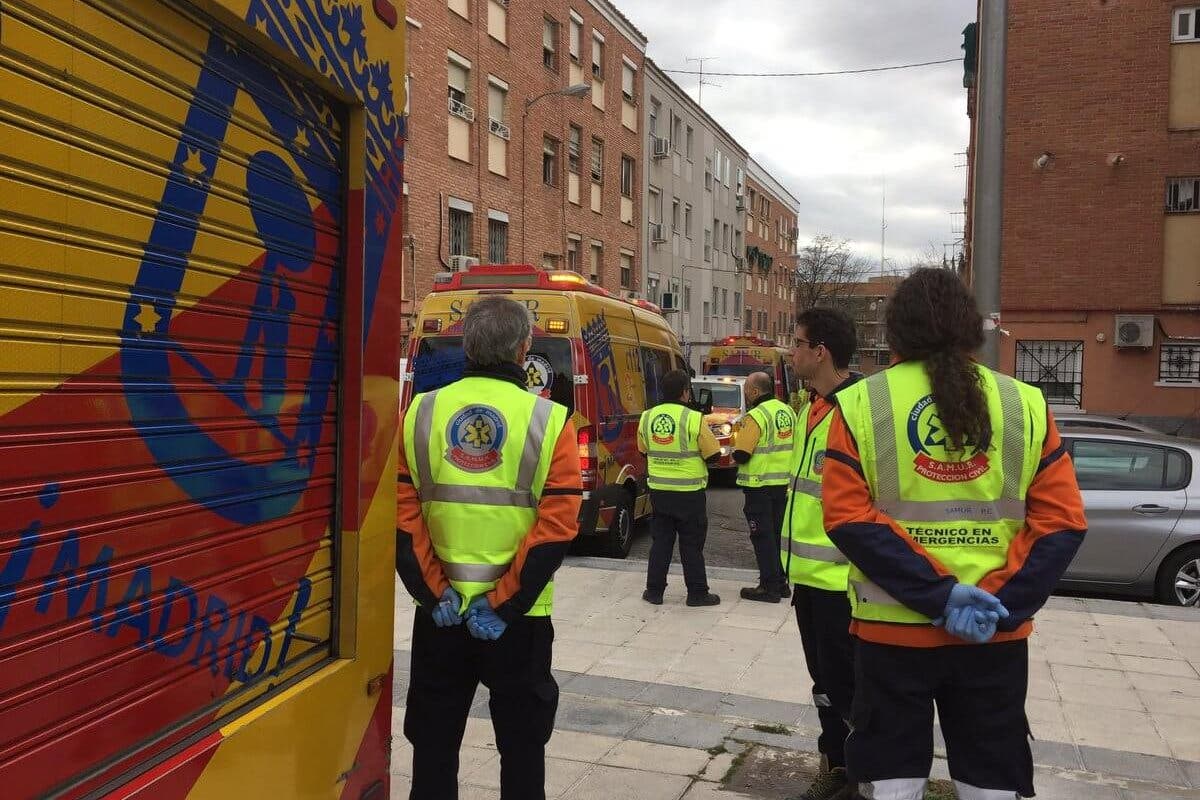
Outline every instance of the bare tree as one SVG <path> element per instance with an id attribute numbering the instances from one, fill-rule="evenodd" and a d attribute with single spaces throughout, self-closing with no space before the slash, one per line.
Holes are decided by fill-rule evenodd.
<path id="1" fill-rule="evenodd" d="M 851 293 L 855 285 L 864 281 L 869 271 L 869 265 L 866 259 L 856 255 L 851 251 L 847 240 L 837 238 L 827 234 L 819 234 L 801 250 L 796 262 L 795 281 L 797 292 L 797 309 L 802 310 L 817 306 L 830 306 Z"/>

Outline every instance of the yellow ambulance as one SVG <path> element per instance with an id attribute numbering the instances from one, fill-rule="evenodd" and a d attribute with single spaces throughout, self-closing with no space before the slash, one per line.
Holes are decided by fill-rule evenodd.
<path id="1" fill-rule="evenodd" d="M 651 512 L 645 480 L 645 459 L 637 452 L 636 433 L 642 411 L 660 402 L 659 381 L 669 370 L 686 368 L 679 341 L 655 304 L 620 299 L 574 272 L 546 271 L 527 265 L 489 265 L 436 276 L 432 292 L 424 298 L 409 346 L 401 402 L 402 414 L 414 394 L 436 389 L 460 378 L 465 367 L 461 328 L 466 309 L 479 297 L 499 294 L 525 304 L 534 317 L 534 341 L 525 365 L 528 389 L 567 407 L 576 427 L 585 490 L 578 543 L 622 559 L 630 550 L 635 521 Z"/>

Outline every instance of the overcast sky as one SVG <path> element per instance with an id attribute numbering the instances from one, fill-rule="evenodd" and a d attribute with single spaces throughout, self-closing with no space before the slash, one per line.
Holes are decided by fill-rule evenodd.
<path id="1" fill-rule="evenodd" d="M 865 75 L 794 78 L 712 77 L 722 88 L 704 86 L 703 107 L 800 201 L 800 244 L 821 232 L 847 238 L 878 266 L 880 251 L 881 177 L 887 176 L 887 255 L 890 267 L 905 266 L 932 242 L 940 258 L 943 242 L 953 241 L 951 211 L 962 211 L 966 169 L 960 169 L 969 131 L 960 63 Z M 686 58 L 720 56 L 704 65 L 707 72 L 802 72 L 859 68 L 937 60 L 961 55 L 961 31 L 974 17 L 974 3 L 963 0 L 911 0 L 849 4 L 842 0 L 617 0 L 622 11 L 650 38 L 649 55 L 663 70 L 698 68 Z M 697 75 L 669 74 L 696 98 Z"/>

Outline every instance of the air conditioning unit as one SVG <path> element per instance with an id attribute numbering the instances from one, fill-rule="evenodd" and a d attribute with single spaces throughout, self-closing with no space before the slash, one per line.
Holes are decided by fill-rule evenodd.
<path id="1" fill-rule="evenodd" d="M 450 270 L 454 272 L 462 272 L 467 270 L 480 264 L 480 259 L 463 255 L 451 255 L 449 259 Z"/>
<path id="2" fill-rule="evenodd" d="M 736 210 L 740 212 L 746 210 L 744 194 L 739 193 L 735 196 L 736 204 Z"/>
<path id="3" fill-rule="evenodd" d="M 678 305 L 678 298 L 677 294 L 670 292 L 664 292 L 658 305 L 663 312 L 675 312 L 679 310 Z"/>
<path id="4" fill-rule="evenodd" d="M 667 241 L 664 224 L 660 223 L 650 223 L 649 225 L 651 240 L 654 243 L 663 243 Z"/>
<path id="5" fill-rule="evenodd" d="M 1151 315 L 1117 315 L 1115 321 L 1115 346 L 1119 348 L 1152 348 L 1154 341 L 1155 316 Z"/>
<path id="6" fill-rule="evenodd" d="M 670 140 L 661 137 L 653 136 L 653 159 L 664 159 L 670 154 L 671 146 Z"/>

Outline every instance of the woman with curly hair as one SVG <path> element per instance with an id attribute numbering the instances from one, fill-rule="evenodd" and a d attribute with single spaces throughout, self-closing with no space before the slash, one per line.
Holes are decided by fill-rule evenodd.
<path id="1" fill-rule="evenodd" d="M 966 286 L 952 272 L 922 268 L 899 285 L 886 313 L 887 339 L 896 361 L 890 368 L 840 392 L 828 442 L 823 480 L 823 509 L 828 536 L 852 563 L 849 581 L 853 635 L 857 638 L 856 687 L 846 748 L 847 770 L 859 780 L 861 793 L 876 800 L 921 800 L 932 763 L 935 703 L 945 740 L 950 770 L 960 800 L 1002 800 L 1033 795 L 1032 763 L 1024 708 L 1028 674 L 1027 642 L 1034 613 L 1044 604 L 1081 543 L 1087 528 L 1074 471 L 1041 392 L 973 361 L 973 353 L 983 344 L 983 321 Z"/>

